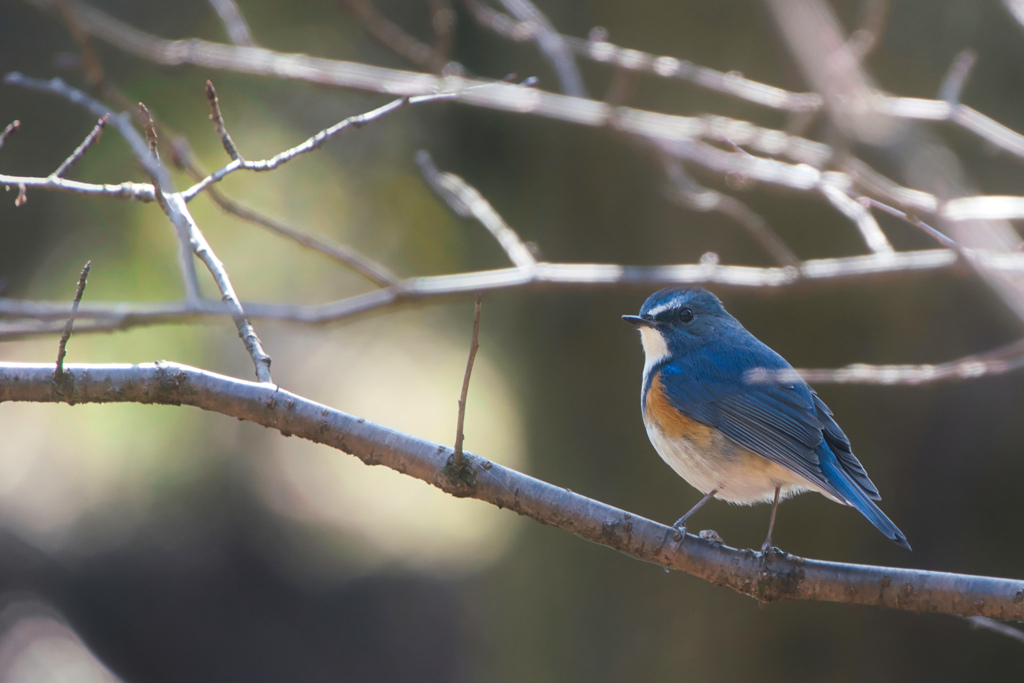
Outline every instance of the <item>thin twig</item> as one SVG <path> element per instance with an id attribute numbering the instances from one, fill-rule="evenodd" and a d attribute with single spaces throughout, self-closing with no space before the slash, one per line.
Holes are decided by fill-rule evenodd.
<path id="1" fill-rule="evenodd" d="M 35 177 L 13 176 L 0 174 L 0 185 L 7 186 L 19 186 L 27 188 L 68 192 L 88 196 L 102 196 L 110 198 L 125 199 L 144 202 L 154 202 L 156 198 L 153 185 L 148 183 L 140 183 L 128 182 L 107 185 L 88 183 L 50 176 L 41 178 Z"/>
<path id="2" fill-rule="evenodd" d="M 362 25 L 377 41 L 396 54 L 406 59 L 413 64 L 439 74 L 448 67 L 448 61 L 444 53 L 416 39 L 397 24 L 380 14 L 369 0 L 342 0 L 342 4 L 354 14 Z"/>
<path id="3" fill-rule="evenodd" d="M 502 218 L 489 202 L 474 188 L 457 175 L 439 170 L 426 150 L 419 150 L 416 155 L 416 161 L 430 186 L 455 213 L 461 217 L 474 219 L 489 231 L 516 267 L 525 268 L 535 265 L 537 261 L 528 247 L 517 234 Z"/>
<path id="4" fill-rule="evenodd" d="M 953 106 L 958 105 L 962 91 L 977 61 L 977 53 L 969 49 L 960 52 L 954 60 L 939 89 L 939 98 Z"/>
<path id="5" fill-rule="evenodd" d="M 780 265 L 794 267 L 799 266 L 799 259 L 770 227 L 763 218 L 738 199 L 703 186 L 687 174 L 681 163 L 665 154 L 661 154 L 662 165 L 670 184 L 669 199 L 692 211 L 707 212 L 714 211 L 728 216 L 742 225 Z"/>
<path id="6" fill-rule="evenodd" d="M 2 148 L 10 136 L 18 130 L 21 124 L 19 120 L 14 120 L 4 128 L 4 129 L 0 134 L 0 148 Z"/>
<path id="7" fill-rule="evenodd" d="M 109 117 L 108 115 L 103 115 L 92 130 L 78 147 L 60 165 L 51 175 L 53 178 L 59 178 L 68 172 L 84 155 L 92 145 L 98 142 Z"/>
<path id="8" fill-rule="evenodd" d="M 456 20 L 456 14 L 449 0 L 428 0 L 431 14 L 431 24 L 435 35 L 434 48 L 435 52 L 448 62 Z"/>
<path id="9" fill-rule="evenodd" d="M 856 55 L 857 59 L 863 61 L 876 47 L 882 34 L 889 8 L 889 0 L 865 0 L 862 4 L 862 14 L 859 27 L 851 34 L 846 47 Z"/>
<path id="10" fill-rule="evenodd" d="M 987 630 L 1003 635 L 1024 644 L 1024 631 L 988 617 L 980 616 L 965 617 L 973 628 Z"/>
<path id="11" fill-rule="evenodd" d="M 823 184 L 821 188 L 822 193 L 837 210 L 853 222 L 859 230 L 866 245 L 872 252 L 881 254 L 894 252 L 893 247 L 868 209 L 860 203 L 835 186 Z"/>
<path id="12" fill-rule="evenodd" d="M 305 141 L 268 159 L 252 161 L 237 157 L 227 165 L 212 173 L 180 194 L 187 201 L 233 172 L 243 169 L 256 172 L 270 171 L 300 155 L 317 149 L 334 136 L 351 128 L 359 128 L 410 105 L 453 99 L 456 93 L 437 93 L 430 95 L 400 98 L 369 112 L 349 117 L 334 125 L 319 132 Z M 223 127 L 222 120 L 219 127 Z"/>
<path id="13" fill-rule="evenodd" d="M 235 144 L 225 126 L 216 91 L 211 81 L 207 79 L 206 84 L 206 95 L 211 109 L 210 118 L 213 122 L 216 130 L 224 148 L 227 153 L 232 160 L 240 160 L 241 156 Z"/>
<path id="14" fill-rule="evenodd" d="M 621 47 L 608 42 L 606 33 L 595 30 L 587 40 L 563 35 L 562 39 L 580 57 L 628 71 L 649 73 L 660 77 L 681 80 L 762 106 L 783 111 L 799 112 L 816 111 L 822 107 L 822 98 L 817 93 L 796 93 L 748 79 L 734 72 L 727 73 L 668 56 L 661 56 Z M 477 0 L 463 0 L 464 4 L 476 21 L 486 28 L 505 38 L 520 42 L 533 40 L 531 33 L 523 24 Z"/>
<path id="15" fill-rule="evenodd" d="M 397 284 L 399 278 L 384 266 L 346 246 L 333 243 L 311 234 L 300 231 L 260 213 L 228 197 L 215 187 L 209 187 L 206 193 L 221 209 L 241 219 L 262 227 L 293 241 L 304 247 L 321 253 L 353 270 L 378 286 L 385 287 Z M 172 144 L 173 157 L 176 164 L 188 172 L 194 179 L 199 180 L 208 175 L 198 167 L 194 154 L 184 138 L 180 137 Z"/>
<path id="16" fill-rule="evenodd" d="M 76 315 L 83 296 L 86 285 L 88 273 L 91 267 L 91 260 L 86 262 L 81 272 L 77 285 L 76 293 L 73 300 L 71 312 L 66 322 L 59 342 L 55 370 L 55 379 L 60 383 L 64 377 L 64 371 L 63 362 L 66 355 L 66 346 L 71 336 Z"/>
<path id="17" fill-rule="evenodd" d="M 475 358 L 479 347 L 479 336 L 480 318 L 482 303 L 482 293 L 477 293 L 474 298 L 474 318 L 470 348 L 460 396 L 458 403 L 458 411 L 456 435 L 452 459 L 452 466 L 456 476 L 461 475 L 465 462 L 463 450 L 464 434 L 464 422 L 467 403 L 468 391 Z"/>
<path id="18" fill-rule="evenodd" d="M 224 26 L 229 38 L 234 44 L 244 46 L 252 46 L 256 44 L 252 36 L 251 31 L 236 3 L 232 0 L 208 0 L 209 4 L 214 9 Z"/>
<path id="19" fill-rule="evenodd" d="M 528 32 L 556 73 L 563 93 L 570 96 L 584 98 L 588 96 L 572 51 L 566 40 L 554 27 L 545 15 L 529 0 L 500 0 L 506 9 L 528 28 Z"/>
<path id="20" fill-rule="evenodd" d="M 140 102 L 138 106 L 138 111 L 143 124 L 144 129 L 151 154 L 159 161 L 158 141 L 158 137 L 155 125 L 154 120 L 145 104 Z"/>
<path id="21" fill-rule="evenodd" d="M 794 382 L 801 379 L 811 383 L 846 383 L 892 385 L 896 384 L 915 385 L 948 380 L 960 380 L 1002 374 L 1024 368 L 1024 339 L 1018 340 L 981 354 L 970 355 L 959 359 L 938 364 L 902 365 L 881 365 L 853 364 L 837 369 L 798 369 L 775 371 L 756 369 L 747 374 L 746 381 L 755 384 Z"/>
<path id="22" fill-rule="evenodd" d="M 959 250 L 960 246 L 952 239 L 940 231 L 916 217 L 915 215 L 902 211 L 870 197 L 862 196 L 855 200 L 865 206 L 877 208 L 884 212 L 901 219 L 910 224 L 921 229 L 937 241 L 943 246 Z"/>
<path id="23" fill-rule="evenodd" d="M 653 266 L 623 266 L 619 264 L 541 263 L 525 268 L 520 267 L 403 279 L 394 286 L 321 304 L 306 305 L 246 302 L 244 308 L 249 316 L 311 324 L 321 324 L 398 305 L 443 298 L 465 297 L 480 292 L 518 289 L 578 291 L 613 288 L 643 290 L 674 285 L 695 284 L 750 288 L 808 287 L 854 280 L 866 280 L 955 268 L 961 263 L 958 254 L 947 248 L 891 254 L 807 260 L 797 268 L 735 266 L 711 263 Z M 231 315 L 231 306 L 221 302 L 205 300 L 196 302 L 86 304 L 79 313 L 104 325 L 103 330 L 124 329 L 139 325 L 197 321 L 202 318 Z M 69 313 L 65 302 L 28 301 L 0 298 L 0 315 L 38 320 L 63 320 Z M 983 261 L 986 268 L 1024 272 L 1024 255 L 970 255 Z"/>

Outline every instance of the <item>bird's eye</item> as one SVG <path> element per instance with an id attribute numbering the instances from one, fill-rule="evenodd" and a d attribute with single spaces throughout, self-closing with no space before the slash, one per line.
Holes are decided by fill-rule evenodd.
<path id="1" fill-rule="evenodd" d="M 692 310 L 688 308 L 684 308 L 679 311 L 678 316 L 680 321 L 684 323 L 688 323 L 692 321 L 694 317 L 694 314 Z"/>

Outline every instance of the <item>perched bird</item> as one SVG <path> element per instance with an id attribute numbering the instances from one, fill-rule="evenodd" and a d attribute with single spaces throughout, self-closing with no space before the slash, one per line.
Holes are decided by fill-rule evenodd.
<path id="1" fill-rule="evenodd" d="M 738 504 L 773 503 L 770 524 L 762 552 L 769 551 L 778 501 L 805 491 L 816 491 L 835 501 L 855 508 L 889 539 L 910 550 L 905 536 L 872 501 L 881 500 L 878 491 L 853 453 L 849 441 L 817 394 L 803 381 L 751 383 L 747 373 L 758 368 L 774 371 L 793 369 L 787 361 L 755 337 L 724 309 L 719 299 L 705 289 L 681 287 L 661 290 L 648 298 L 638 316 L 626 315 L 623 319 L 639 328 L 645 357 L 641 401 L 643 417 L 650 440 L 664 461 L 678 474 L 706 496 L 674 524 L 682 528 L 689 517 L 712 498 Z"/>

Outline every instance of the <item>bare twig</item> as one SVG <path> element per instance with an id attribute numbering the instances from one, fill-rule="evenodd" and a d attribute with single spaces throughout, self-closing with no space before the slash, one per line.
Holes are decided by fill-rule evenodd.
<path id="1" fill-rule="evenodd" d="M 72 378 L 65 392 L 53 385 L 51 364 L 0 363 L 0 401 L 59 402 L 125 402 L 193 406 L 246 420 L 350 453 L 369 464 L 386 466 L 460 497 L 472 497 L 515 512 L 645 561 L 685 572 L 766 602 L 785 600 L 812 600 L 868 605 L 913 612 L 944 613 L 1009 620 L 1024 620 L 1024 581 L 906 569 L 835 563 L 781 554 L 765 560 L 757 552 L 736 549 L 687 534 L 536 479 L 467 452 L 462 476 L 453 476 L 451 465 L 452 449 L 411 436 L 332 409 L 272 385 L 248 382 L 168 362 L 132 365 L 71 364 L 64 369 Z"/>
<path id="2" fill-rule="evenodd" d="M 823 194 L 838 211 L 854 222 L 860 232 L 865 243 L 872 252 L 879 253 L 893 253 L 894 249 L 868 209 L 834 185 L 822 185 L 821 189 Z"/>
<path id="3" fill-rule="evenodd" d="M 452 38 L 456 21 L 456 14 L 449 0 L 428 0 L 431 13 L 431 22 L 435 35 L 434 51 L 447 61 L 451 50 Z"/>
<path id="4" fill-rule="evenodd" d="M 875 49 L 882 34 L 889 8 L 889 0 L 865 0 L 862 4 L 862 14 L 859 27 L 851 34 L 846 47 L 856 55 L 857 59 L 862 60 Z"/>
<path id="5" fill-rule="evenodd" d="M 129 145 L 135 157 L 155 186 L 166 192 L 174 191 L 169 173 L 152 153 L 147 142 L 134 127 L 126 113 L 114 114 L 103 104 L 56 78 L 47 81 L 31 78 L 15 72 L 4 76 L 4 83 L 33 90 L 52 93 L 88 110 L 97 117 L 108 116 L 108 123 L 113 126 Z M 192 217 L 186 211 L 182 213 L 175 204 L 174 211 L 168 206 L 171 200 L 164 200 L 162 208 L 169 213 L 179 241 L 179 265 L 187 299 L 199 299 L 199 286 L 192 257 L 191 232 Z M 160 201 L 160 192 L 154 192 L 154 198 Z"/>
<path id="6" fill-rule="evenodd" d="M 685 170 L 679 162 L 665 154 L 661 155 L 664 169 L 670 184 L 669 199 L 693 211 L 705 212 L 714 211 L 728 216 L 742 225 L 780 265 L 794 267 L 799 265 L 799 259 L 769 226 L 763 218 L 738 199 L 703 186 L 696 182 Z"/>
<path id="7" fill-rule="evenodd" d="M 206 94 L 211 110 L 210 118 L 213 122 L 225 150 L 231 159 L 236 160 L 240 160 L 241 156 L 235 144 L 225 126 L 216 91 L 211 81 L 207 79 L 206 84 Z"/>
<path id="8" fill-rule="evenodd" d="M 139 115 L 142 121 L 151 154 L 159 161 L 158 141 L 158 137 L 155 125 L 154 120 L 145 104 L 140 102 L 138 106 Z"/>
<path id="9" fill-rule="evenodd" d="M 64 377 L 64 371 L 63 362 L 66 355 L 66 347 L 72 333 L 75 318 L 85 290 L 88 274 L 91 267 L 91 260 L 86 262 L 81 272 L 77 285 L 76 293 L 73 300 L 71 312 L 66 322 L 59 342 L 55 368 L 55 379 L 60 383 Z"/>
<path id="10" fill-rule="evenodd" d="M 854 364 L 838 369 L 800 369 L 777 371 L 758 369 L 748 373 L 747 381 L 758 384 L 803 380 L 812 383 L 846 383 L 891 385 L 898 384 L 914 385 L 947 380 L 960 380 L 1007 373 L 1024 367 L 1024 338 L 981 354 L 971 355 L 956 360 L 938 364 L 904 365 L 880 365 Z"/>
<path id="11" fill-rule="evenodd" d="M 427 150 L 419 150 L 416 155 L 416 161 L 426 179 L 433 189 L 456 214 L 463 217 L 475 219 L 488 230 L 506 253 L 510 260 L 515 266 L 523 268 L 534 266 L 537 262 L 529 248 L 483 196 L 474 188 L 457 175 L 439 171 Z"/>
<path id="12" fill-rule="evenodd" d="M 458 411 L 456 435 L 452 458 L 452 467 L 457 476 L 461 474 L 465 464 L 463 449 L 464 435 L 464 423 L 469 385 L 475 359 L 479 346 L 479 332 L 482 301 L 482 295 L 478 292 L 474 298 L 474 317 L 471 341 L 460 397 L 458 401 Z"/>
<path id="13" fill-rule="evenodd" d="M 556 73 L 563 93 L 570 96 L 583 98 L 587 96 L 583 81 L 571 49 L 564 38 L 554 27 L 543 13 L 529 0 L 500 0 L 505 8 L 528 28 L 529 33 Z"/>
<path id="14" fill-rule="evenodd" d="M 973 616 L 966 618 L 973 628 L 977 629 L 988 630 L 1010 638 L 1024 644 L 1024 631 L 1009 625 L 984 616 Z"/>
<path id="15" fill-rule="evenodd" d="M 695 65 L 690 62 L 667 56 L 660 56 L 617 46 L 609 42 L 605 33 L 597 30 L 587 40 L 563 35 L 562 39 L 577 55 L 595 62 L 608 64 L 625 71 L 650 73 L 660 77 L 681 80 L 762 106 L 783 111 L 801 112 L 814 111 L 821 107 L 822 99 L 817 93 L 796 93 L 748 79 L 734 72 L 727 73 Z M 464 0 L 464 4 L 478 23 L 506 38 L 517 41 L 533 40 L 531 33 L 523 24 L 477 0 Z"/>
<path id="16" fill-rule="evenodd" d="M 238 297 L 222 264 L 212 250 L 188 209 L 187 205 L 181 194 L 176 192 L 169 173 L 155 154 L 155 128 L 151 125 L 146 128 L 154 134 L 147 145 L 124 113 L 113 114 L 102 104 L 80 91 L 67 85 L 59 79 L 44 81 L 30 78 L 18 73 L 8 73 L 3 82 L 35 90 L 54 93 L 101 116 L 109 114 L 109 121 L 129 144 L 136 158 L 150 176 L 157 190 L 155 194 L 168 217 L 178 232 L 180 249 L 179 254 L 188 302 L 197 302 L 201 299 L 191 255 L 195 254 L 206 266 L 232 312 L 232 317 L 241 339 L 252 360 L 257 378 L 262 382 L 270 382 L 270 357 L 264 350 L 255 330 L 246 318 Z"/>
<path id="17" fill-rule="evenodd" d="M 506 289 L 579 290 L 629 287 L 640 290 L 683 284 L 717 285 L 744 288 L 770 288 L 810 286 L 856 280 L 866 280 L 953 268 L 960 264 L 958 253 L 947 249 L 928 250 L 804 261 L 799 267 L 769 268 L 724 265 L 708 262 L 697 264 L 654 266 L 624 266 L 616 264 L 538 263 L 532 266 L 403 279 L 394 286 L 322 304 L 304 305 L 245 302 L 244 307 L 250 317 L 283 320 L 308 324 L 321 324 L 397 305 Z M 148 303 L 85 304 L 78 318 L 88 317 L 97 323 L 87 330 L 82 324 L 77 327 L 78 332 L 124 329 L 142 325 L 197 321 L 203 318 L 230 315 L 230 305 L 213 301 Z M 38 320 L 64 320 L 69 313 L 65 302 L 42 302 L 0 298 L 0 315 Z M 983 261 L 986 268 L 1024 272 L 1024 258 L 1011 255 L 991 255 L 971 254 L 971 258 Z M 31 336 L 31 330 L 19 329 L 17 336 Z"/>
<path id="18" fill-rule="evenodd" d="M 69 8 L 79 28 L 123 50 L 159 64 L 172 65 L 189 64 L 410 97 L 450 89 L 458 90 L 454 100 L 465 104 L 546 117 L 582 125 L 602 127 L 608 125 L 610 112 L 597 102 L 472 79 L 438 77 L 344 61 L 275 52 L 261 48 L 221 44 L 195 39 L 184 41 L 167 40 L 145 33 L 78 0 L 67 0 L 61 5 Z M 698 118 L 666 115 L 626 108 L 615 114 L 619 128 L 657 140 L 692 140 L 698 137 L 732 140 L 761 152 L 791 156 L 796 162 L 822 166 L 833 152 L 825 145 L 794 136 L 719 117 Z M 790 112 L 821 108 L 821 95 L 793 93 L 726 73 L 700 67 L 669 57 L 656 57 L 610 45 L 579 40 L 597 61 L 613 62 L 619 67 L 649 70 L 670 77 L 682 77 L 739 98 Z M 940 100 L 892 97 L 869 88 L 866 112 L 890 117 L 952 122 L 1006 151 L 1024 158 L 1024 136 L 964 105 L 953 107 Z"/>
<path id="19" fill-rule="evenodd" d="M 14 120 L 4 128 L 4 129 L 0 134 L 0 148 L 2 148 L 10 136 L 18 130 L 21 124 L 19 120 Z"/>
<path id="20" fill-rule="evenodd" d="M 234 0 L 207 0 L 221 20 L 229 38 L 235 45 L 250 46 L 255 45 L 250 29 Z"/>
<path id="21" fill-rule="evenodd" d="M 1024 0 L 1003 0 L 1003 4 L 1018 23 L 1024 28 Z"/>
<path id="22" fill-rule="evenodd" d="M 369 112 L 349 117 L 309 138 L 305 141 L 268 159 L 253 161 L 246 160 L 237 155 L 232 162 L 214 172 L 181 193 L 182 197 L 187 201 L 233 172 L 243 169 L 256 172 L 260 172 L 272 170 L 300 155 L 317 149 L 334 136 L 351 128 L 360 128 L 406 106 L 423 103 L 453 99 L 455 93 L 437 93 L 429 95 L 400 98 Z M 223 129 L 222 119 L 217 129 Z"/>
<path id="23" fill-rule="evenodd" d="M 92 130 L 78 147 L 60 165 L 50 176 L 58 178 L 66 173 L 81 159 L 91 146 L 99 140 L 109 117 L 105 115 L 100 119 Z"/>
<path id="24" fill-rule="evenodd" d="M 146 202 L 152 202 L 156 200 L 153 184 L 128 182 L 104 185 L 88 183 L 50 176 L 42 178 L 4 175 L 0 173 L 0 185 L 9 186 L 13 185 L 28 188 L 67 192 L 89 196 L 102 196 L 110 198 L 125 199 Z"/>
<path id="25" fill-rule="evenodd" d="M 977 61 L 977 54 L 972 50 L 964 50 L 957 55 L 942 83 L 939 90 L 939 99 L 948 103 L 952 106 L 957 106 L 963 89 Z"/>
<path id="26" fill-rule="evenodd" d="M 919 219 L 915 215 L 907 213 L 876 200 L 869 197 L 861 196 L 856 199 L 864 206 L 877 208 L 883 212 L 901 219 L 910 224 L 921 229 L 937 241 L 943 246 L 959 250 L 960 248 L 956 242 L 940 231 Z"/>
<path id="27" fill-rule="evenodd" d="M 341 0 L 341 3 L 349 9 L 368 32 L 380 43 L 396 54 L 406 59 L 413 64 L 439 74 L 445 70 L 448 63 L 445 52 L 436 49 L 418 40 L 396 24 L 379 13 L 370 0 Z M 439 27 L 435 25 L 435 32 L 439 28 L 444 29 L 444 23 Z"/>
<path id="28" fill-rule="evenodd" d="M 300 231 L 260 213 L 229 198 L 216 188 L 211 186 L 206 191 L 207 196 L 226 212 L 292 240 L 301 246 L 317 251 L 350 268 L 378 286 L 385 287 L 397 284 L 398 279 L 388 268 L 346 246 L 333 243 L 319 237 Z M 197 181 L 208 175 L 199 168 L 192 152 L 184 138 L 178 138 L 172 146 L 175 162 L 187 171 Z"/>

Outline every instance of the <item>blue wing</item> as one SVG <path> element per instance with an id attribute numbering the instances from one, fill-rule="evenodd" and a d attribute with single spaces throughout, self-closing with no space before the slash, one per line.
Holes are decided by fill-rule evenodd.
<path id="1" fill-rule="evenodd" d="M 880 500 L 876 488 L 851 450 L 849 440 L 835 422 L 829 409 L 805 383 L 756 385 L 744 382 L 745 373 L 755 368 L 786 369 L 791 367 L 783 358 L 750 335 L 740 346 L 706 345 L 700 352 L 680 357 L 661 368 L 661 379 L 669 400 L 676 409 L 695 420 L 718 429 L 733 440 L 767 459 L 795 472 L 841 500 L 851 502 L 849 488 L 834 480 L 839 472 L 832 466 L 821 467 L 822 447 L 834 454 L 840 470 L 850 478 L 867 498 Z"/>

